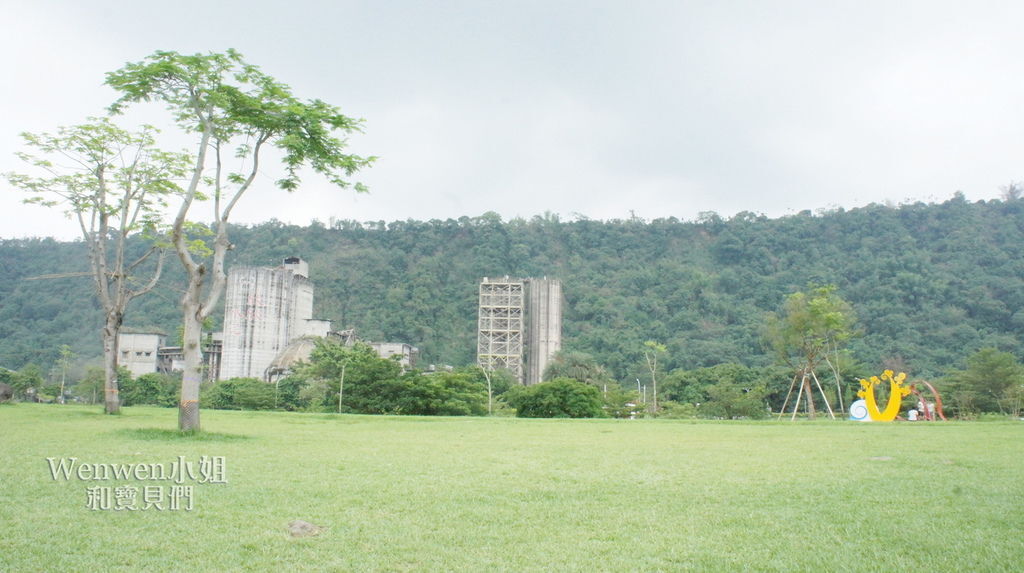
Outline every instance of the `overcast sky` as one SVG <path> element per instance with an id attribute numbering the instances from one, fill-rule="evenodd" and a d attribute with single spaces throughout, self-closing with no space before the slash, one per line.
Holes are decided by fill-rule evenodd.
<path id="1" fill-rule="evenodd" d="M 21 148 L 20 131 L 49 131 L 102 113 L 115 94 L 103 85 L 104 73 L 163 49 L 191 53 L 235 49 L 305 98 L 320 98 L 365 121 L 365 134 L 351 138 L 350 151 L 381 158 L 358 178 L 372 188 L 369 196 L 337 191 L 313 175 L 289 198 L 272 187 L 277 172 L 271 169 L 237 212 L 236 222 L 279 220 L 301 224 L 329 218 L 367 220 L 456 218 L 495 211 L 507 219 L 551 212 L 596 219 L 677 217 L 691 220 L 704 210 L 730 216 L 743 210 L 777 216 L 808 209 L 861 206 L 872 202 L 943 201 L 960 189 L 971 200 L 996 198 L 1007 182 L 1023 179 L 1024 97 L 1024 2 L 768 1 L 467 1 L 463 2 L 262 0 L 93 1 L 0 0 L 4 87 L 0 92 L 0 172 L 24 169 L 13 154 Z M 41 207 L 20 205 L 21 195 L 2 181 L 0 191 L 0 237 L 43 236 L 76 237 L 72 223 Z"/>

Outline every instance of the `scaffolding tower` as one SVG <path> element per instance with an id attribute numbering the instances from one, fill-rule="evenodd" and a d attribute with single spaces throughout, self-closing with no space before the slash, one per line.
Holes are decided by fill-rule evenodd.
<path id="1" fill-rule="evenodd" d="M 490 279 L 486 277 L 481 281 L 479 289 L 478 340 L 478 365 L 488 371 L 505 369 L 512 373 L 519 382 L 523 380 L 524 303 L 524 280 L 506 277 L 499 279 Z"/>
<path id="2" fill-rule="evenodd" d="M 517 380 L 528 385 L 541 382 L 544 370 L 550 360 L 561 347 L 562 305 L 561 283 L 556 279 L 514 278 L 506 277 L 498 279 L 483 278 L 480 284 L 478 344 L 478 366 L 489 371 L 504 369 L 512 373 Z"/>

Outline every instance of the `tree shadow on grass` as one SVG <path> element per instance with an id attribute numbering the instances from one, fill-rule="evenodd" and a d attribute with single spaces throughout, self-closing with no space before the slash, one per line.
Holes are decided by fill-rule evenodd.
<path id="1" fill-rule="evenodd" d="M 80 417 L 91 417 L 98 418 L 106 416 L 113 417 L 120 416 L 120 414 L 111 415 L 104 412 L 102 406 L 98 408 L 82 409 L 77 409 L 72 411 L 68 411 L 65 415 Z"/>
<path id="2" fill-rule="evenodd" d="M 201 431 L 196 432 L 154 428 L 136 428 L 115 430 L 113 433 L 130 438 L 151 441 L 232 441 L 253 439 L 253 437 L 245 435 Z"/>

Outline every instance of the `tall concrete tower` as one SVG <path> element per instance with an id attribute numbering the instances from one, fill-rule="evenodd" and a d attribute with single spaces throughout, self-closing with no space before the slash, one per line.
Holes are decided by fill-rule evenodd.
<path id="1" fill-rule="evenodd" d="M 240 377 L 265 378 L 267 369 L 279 352 L 293 340 L 302 336 L 314 335 L 325 336 L 329 327 L 329 322 L 312 319 L 313 297 L 313 286 L 308 277 L 308 264 L 300 258 L 287 258 L 281 267 L 274 268 L 254 267 L 234 267 L 229 273 L 225 301 L 224 338 L 220 379 Z"/>
<path id="2" fill-rule="evenodd" d="M 562 298 L 560 281 L 553 279 L 527 279 L 511 278 L 491 279 L 485 277 L 480 284 L 478 347 L 478 364 L 487 370 L 507 369 L 522 383 L 531 384 L 541 382 L 544 369 L 551 358 L 561 347 Z"/>
<path id="3" fill-rule="evenodd" d="M 562 317 L 562 295 L 560 280 L 546 278 L 540 279 L 526 279 L 528 299 L 526 310 L 527 331 L 526 366 L 526 384 L 533 384 L 541 382 L 544 371 L 552 356 L 561 349 Z"/>

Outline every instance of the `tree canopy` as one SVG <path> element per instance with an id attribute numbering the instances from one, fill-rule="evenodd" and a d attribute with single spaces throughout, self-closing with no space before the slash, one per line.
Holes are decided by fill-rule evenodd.
<path id="1" fill-rule="evenodd" d="M 770 346 L 781 361 L 795 368 L 800 367 L 816 368 L 821 361 L 829 359 L 829 354 L 847 342 L 853 334 L 852 330 L 855 319 L 852 307 L 838 295 L 836 285 L 811 287 L 807 292 L 800 291 L 792 294 L 786 298 L 781 316 L 773 314 L 768 315 L 766 337 Z"/>

